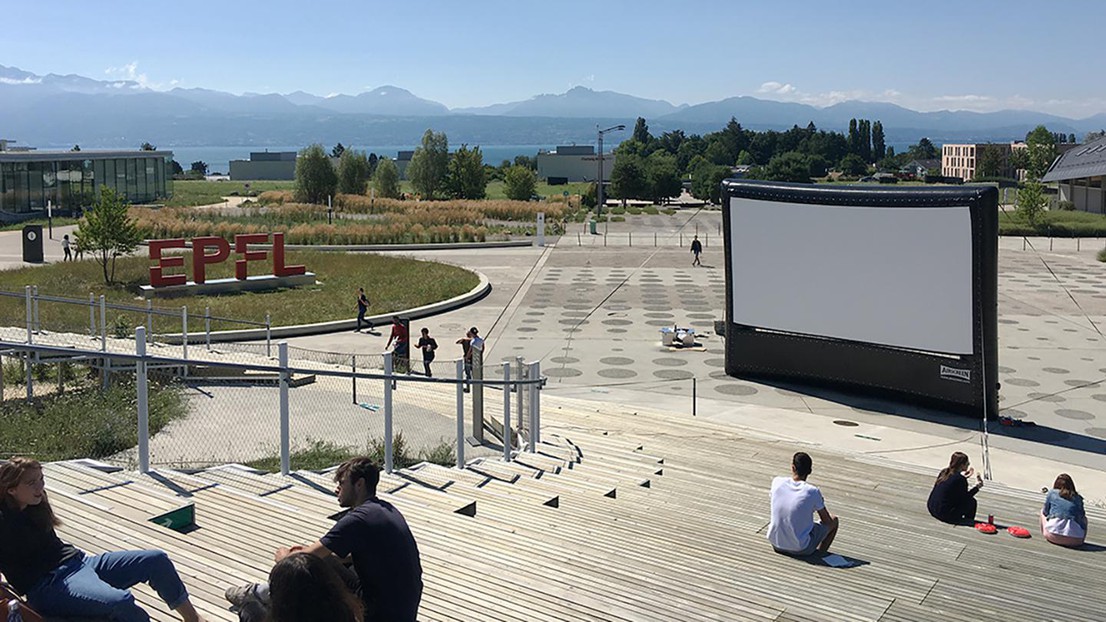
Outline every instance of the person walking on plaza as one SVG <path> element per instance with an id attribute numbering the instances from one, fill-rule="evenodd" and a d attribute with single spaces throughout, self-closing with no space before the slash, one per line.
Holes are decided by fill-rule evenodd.
<path id="1" fill-rule="evenodd" d="M 421 350 L 424 369 L 426 377 L 432 377 L 431 364 L 435 357 L 435 351 L 438 347 L 435 339 L 429 335 L 429 329 L 425 327 L 421 329 L 421 336 L 417 344 L 417 348 Z"/>
<path id="2" fill-rule="evenodd" d="M 373 324 L 364 318 L 370 303 L 365 293 L 363 288 L 359 288 L 358 290 L 357 303 L 357 326 L 354 332 L 360 332 L 361 330 L 362 323 L 366 324 L 370 333 L 373 329 Z"/>
<path id="3" fill-rule="evenodd" d="M 129 588 L 140 583 L 148 583 L 162 600 L 186 622 L 202 622 L 173 563 L 162 550 L 114 551 L 91 556 L 59 538 L 55 530 L 60 523 L 48 502 L 42 465 L 34 459 L 14 457 L 0 465 L 0 571 L 15 590 L 26 597 L 28 605 L 43 616 L 54 618 L 81 616 L 123 622 L 147 622 L 151 617 L 136 601 Z"/>
<path id="4" fill-rule="evenodd" d="M 809 556 L 818 551 L 827 553 L 839 528 L 839 519 L 828 512 L 822 494 L 818 488 L 805 481 L 812 471 L 812 461 L 809 455 L 802 451 L 793 455 L 791 477 L 774 477 L 771 487 L 771 519 L 768 531 L 768 538 L 776 552 L 794 556 Z M 814 513 L 819 515 L 819 523 L 813 520 Z"/>
<path id="5" fill-rule="evenodd" d="M 365 611 L 364 622 L 415 622 L 423 589 L 421 561 L 417 544 L 402 514 L 388 502 L 377 498 L 376 491 L 380 475 L 379 469 L 368 457 L 357 457 L 346 461 L 335 471 L 336 491 L 339 505 L 350 510 L 323 536 L 313 544 L 278 548 L 275 554 L 277 565 L 295 553 L 305 553 L 321 558 L 336 571 L 349 588 L 361 598 Z M 254 583 L 227 588 L 225 598 L 240 609 L 239 616 L 243 622 L 259 622 L 267 618 L 257 616 L 257 610 L 266 613 L 278 603 L 277 584 Z M 342 564 L 341 558 L 352 557 L 352 572 Z"/>
<path id="6" fill-rule="evenodd" d="M 943 522 L 955 524 L 964 523 L 973 523 L 976 515 L 977 507 L 976 493 L 984 486 L 982 476 L 976 474 L 977 484 L 969 489 L 968 481 L 975 473 L 966 454 L 959 452 L 954 452 L 951 457 L 949 466 L 940 471 L 927 501 L 927 509 L 933 517 Z"/>
<path id="7" fill-rule="evenodd" d="M 64 234 L 62 241 L 62 245 L 64 254 L 64 261 L 71 261 L 72 257 L 71 246 L 69 236 L 68 234 Z"/>
<path id="8" fill-rule="evenodd" d="M 692 264 L 694 266 L 701 266 L 700 256 L 703 251 L 703 247 L 696 233 L 691 243 L 690 250 L 694 257 Z"/>
<path id="9" fill-rule="evenodd" d="M 462 338 L 455 342 L 462 347 L 463 353 L 463 363 L 466 382 L 463 391 L 468 392 L 470 391 L 473 369 L 472 346 L 473 335 L 470 328 Z"/>
<path id="10" fill-rule="evenodd" d="M 393 322 L 391 332 L 387 343 L 385 347 L 386 349 L 394 344 L 393 352 L 394 362 L 394 370 L 398 373 L 403 372 L 410 373 L 409 350 L 409 337 L 407 325 L 403 322 L 399 316 L 393 316 Z"/>
<path id="11" fill-rule="evenodd" d="M 1062 473 L 1056 479 L 1053 487 L 1047 494 L 1040 517 L 1042 534 L 1048 542 L 1063 546 L 1075 547 L 1080 546 L 1085 542 L 1088 524 L 1082 497 L 1077 492 L 1072 478 L 1067 473 Z"/>

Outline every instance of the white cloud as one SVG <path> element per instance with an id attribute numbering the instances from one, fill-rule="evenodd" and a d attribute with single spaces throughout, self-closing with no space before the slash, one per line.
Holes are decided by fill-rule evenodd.
<path id="1" fill-rule="evenodd" d="M 342 94 L 338 92 L 331 92 L 324 96 L 325 99 L 330 99 L 338 96 Z"/>
<path id="2" fill-rule="evenodd" d="M 791 83 L 784 84 L 774 81 L 764 82 L 758 89 L 756 93 L 783 95 L 789 95 L 798 91 Z"/>
<path id="3" fill-rule="evenodd" d="M 154 90 L 164 90 L 180 84 L 179 80 L 173 79 L 166 83 L 156 82 L 150 80 L 147 74 L 138 71 L 138 61 L 133 61 L 118 67 L 109 67 L 103 72 L 110 77 L 118 80 L 136 83 L 139 88 L 144 88 Z M 121 83 L 112 84 L 117 88 L 123 88 L 128 85 Z"/>
<path id="4" fill-rule="evenodd" d="M 38 84 L 42 82 L 41 78 L 31 77 L 24 78 L 20 80 L 13 79 L 0 77 L 0 84 L 18 85 L 29 84 Z"/>

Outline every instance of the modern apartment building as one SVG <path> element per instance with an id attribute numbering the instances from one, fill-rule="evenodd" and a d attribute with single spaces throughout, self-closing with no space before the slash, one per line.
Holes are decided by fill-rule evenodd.
<path id="1" fill-rule="evenodd" d="M 941 175 L 947 177 L 958 177 L 966 181 L 970 181 L 975 178 L 979 160 L 984 149 L 997 149 L 1002 159 L 1002 164 L 999 176 L 1013 178 L 1019 174 L 1013 167 L 1011 160 L 1011 155 L 1015 149 L 1025 149 L 1025 143 L 1008 143 L 943 144 L 941 155 Z"/>

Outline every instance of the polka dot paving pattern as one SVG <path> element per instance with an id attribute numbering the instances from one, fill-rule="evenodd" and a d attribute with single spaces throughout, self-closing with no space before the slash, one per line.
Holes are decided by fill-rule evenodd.
<path id="1" fill-rule="evenodd" d="M 635 361 L 634 359 L 626 357 L 606 357 L 601 359 L 600 358 L 600 362 L 606 365 L 632 365 Z"/>
<path id="2" fill-rule="evenodd" d="M 748 385 L 736 383 L 732 383 L 730 384 L 725 384 L 714 387 L 715 391 L 723 394 L 739 396 L 748 396 L 758 393 L 758 389 Z"/>
<path id="3" fill-rule="evenodd" d="M 625 379 L 635 377 L 637 376 L 637 372 L 629 369 L 619 368 L 606 368 L 598 371 L 597 374 L 602 377 L 616 379 Z"/>
<path id="4" fill-rule="evenodd" d="M 550 377 L 557 377 L 561 378 L 576 377 L 582 375 L 583 372 L 574 368 L 564 368 L 542 369 L 543 373 Z"/>
<path id="5" fill-rule="evenodd" d="M 666 358 L 658 358 L 651 361 L 656 365 L 669 367 L 682 366 L 687 365 L 688 361 L 686 359 L 665 357 Z"/>
<path id="6" fill-rule="evenodd" d="M 620 319 L 605 319 L 607 320 L 602 320 L 602 324 L 609 326 L 624 326 L 633 324 L 632 320 Z"/>
<path id="7" fill-rule="evenodd" d="M 670 380 L 681 380 L 690 379 L 694 376 L 691 372 L 680 370 L 659 370 L 653 372 L 654 377 Z"/>
<path id="8" fill-rule="evenodd" d="M 1007 378 L 1004 382 L 1008 384 L 1016 386 L 1029 387 L 1035 387 L 1040 386 L 1040 383 L 1032 380 L 1019 378 Z"/>
<path id="9" fill-rule="evenodd" d="M 575 363 L 580 361 L 580 359 L 574 357 L 564 356 L 557 356 L 550 359 L 551 362 L 561 364 L 570 364 Z"/>
<path id="10" fill-rule="evenodd" d="M 1067 369 L 1055 367 L 1046 367 L 1042 370 L 1048 373 L 1059 374 L 1067 374 L 1071 372 Z"/>
<path id="11" fill-rule="evenodd" d="M 1095 419 L 1095 415 L 1086 411 L 1071 409 L 1056 409 L 1055 414 L 1068 419 L 1081 420 L 1090 420 Z"/>
<path id="12" fill-rule="evenodd" d="M 1106 428 L 1101 428 L 1094 427 L 1088 428 L 1084 432 L 1088 435 L 1100 438 L 1106 438 Z"/>
<path id="13" fill-rule="evenodd" d="M 711 358 L 703 361 L 707 366 L 716 367 L 724 367 L 725 363 L 725 358 Z"/>

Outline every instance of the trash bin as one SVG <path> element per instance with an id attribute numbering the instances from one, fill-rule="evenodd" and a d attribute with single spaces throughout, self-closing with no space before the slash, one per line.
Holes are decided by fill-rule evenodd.
<path id="1" fill-rule="evenodd" d="M 591 220 L 590 222 L 589 220 L 589 228 L 590 234 L 594 235 L 597 234 L 597 223 L 595 220 Z"/>
<path id="2" fill-rule="evenodd" d="M 43 263 L 44 259 L 42 233 L 43 229 L 41 225 L 28 225 L 23 227 L 22 232 L 23 251 L 22 258 L 24 262 L 33 263 Z"/>

